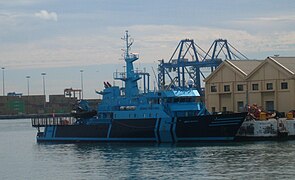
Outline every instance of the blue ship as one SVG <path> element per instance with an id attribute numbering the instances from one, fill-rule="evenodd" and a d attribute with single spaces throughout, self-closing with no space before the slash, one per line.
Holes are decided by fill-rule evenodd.
<path id="1" fill-rule="evenodd" d="M 37 139 L 38 142 L 44 141 L 81 142 L 112 142 L 116 141 L 127 142 L 156 142 L 160 143 L 165 142 L 171 143 L 193 141 L 233 141 L 247 114 L 243 113 L 219 114 L 210 114 L 207 110 L 203 102 L 200 101 L 200 92 L 189 83 L 187 87 L 182 87 L 170 86 L 162 90 L 155 90 L 151 91 L 149 88 L 149 74 L 135 70 L 133 63 L 139 59 L 139 55 L 129 52 L 133 43 L 127 30 L 124 39 L 125 47 L 124 59 L 126 63 L 126 68 L 124 72 L 114 72 L 114 79 L 124 81 L 125 87 L 113 86 L 109 82 L 104 82 L 104 89 L 96 93 L 102 95 L 102 101 L 98 105 L 97 110 L 92 110 L 84 99 L 80 101 L 73 114 L 74 119 L 53 118 L 49 119 L 39 118 L 32 119 L 32 126 L 38 128 Z M 144 89 L 142 93 L 138 87 L 138 82 L 141 78 L 144 82 Z"/>

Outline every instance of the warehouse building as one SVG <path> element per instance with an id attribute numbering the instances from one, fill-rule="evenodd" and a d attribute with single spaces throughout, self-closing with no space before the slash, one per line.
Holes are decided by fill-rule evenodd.
<path id="1" fill-rule="evenodd" d="M 207 108 L 213 112 L 227 111 L 240 112 L 245 110 L 245 106 L 249 104 L 256 104 L 263 107 L 266 110 L 276 110 L 282 112 L 287 112 L 295 108 L 295 57 L 269 57 L 264 60 L 226 60 L 212 73 L 205 79 L 205 99 L 207 106 Z"/>

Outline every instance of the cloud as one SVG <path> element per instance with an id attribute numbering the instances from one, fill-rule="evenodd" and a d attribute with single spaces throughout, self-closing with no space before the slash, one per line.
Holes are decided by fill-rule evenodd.
<path id="1" fill-rule="evenodd" d="M 140 63 L 151 63 L 163 58 L 167 61 L 170 57 L 181 39 L 194 39 L 196 43 L 206 51 L 207 51 L 214 40 L 220 38 L 226 39 L 235 47 L 249 58 L 262 59 L 275 54 L 294 56 L 295 48 L 295 31 L 285 31 L 274 33 L 265 32 L 261 33 L 251 33 L 245 30 L 241 30 L 221 28 L 215 28 L 192 26 L 183 27 L 170 25 L 135 25 L 137 26 L 119 27 L 108 27 L 105 32 L 97 32 L 86 34 L 75 34 L 70 33 L 65 35 L 47 38 L 23 43 L 7 44 L 0 44 L 0 55 L 1 63 L 6 66 L 18 68 L 38 67 L 59 67 L 70 66 L 93 65 L 113 63 L 121 63 L 120 59 L 122 52 L 119 50 L 124 47 L 124 42 L 119 39 L 124 35 L 124 30 L 128 29 L 132 38 L 134 38 L 134 45 L 131 51 L 140 53 Z"/>
<path id="2" fill-rule="evenodd" d="M 246 18 L 231 20 L 227 22 L 227 25 L 232 27 L 235 28 L 241 29 L 245 29 L 249 31 L 257 33 L 262 32 L 273 33 L 285 31 L 294 31 L 295 15 L 283 15 L 277 16 L 272 15 L 268 16 L 265 16 L 249 18 Z"/>
<path id="3" fill-rule="evenodd" d="M 35 16 L 45 20 L 50 20 L 57 21 L 58 19 L 57 13 L 53 12 L 49 12 L 45 10 L 41 10 L 40 12 L 36 13 L 35 12 Z"/>
<path id="4" fill-rule="evenodd" d="M 250 22 L 254 23 L 265 22 L 293 22 L 295 21 L 295 16 L 293 15 L 288 15 L 290 16 L 285 15 L 283 16 L 274 16 L 264 17 L 260 17 L 250 18 L 242 19 L 236 22 L 243 22 L 245 23 Z"/>

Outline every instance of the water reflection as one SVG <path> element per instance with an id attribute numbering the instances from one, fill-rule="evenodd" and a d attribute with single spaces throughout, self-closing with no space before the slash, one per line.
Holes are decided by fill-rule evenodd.
<path id="1" fill-rule="evenodd" d="M 30 127 L 30 122 L 22 121 L 2 121 L 0 128 L 0 140 L 1 146 L 0 150 L 1 164 L 0 172 L 3 179 L 248 179 L 252 178 L 259 179 L 285 178 L 292 179 L 295 174 L 294 166 L 295 152 L 294 154 L 295 141 L 275 142 L 264 142 L 212 143 L 208 144 L 202 143 L 166 144 L 146 143 L 70 143 L 66 144 L 62 143 L 36 143 L 35 137 L 36 133 L 35 129 Z"/>
<path id="2" fill-rule="evenodd" d="M 52 159 L 65 162 L 66 158 L 71 165 L 72 171 L 78 176 L 83 176 L 83 174 L 91 174 L 91 178 L 132 178 L 136 179 L 149 178 L 162 178 L 166 177 L 175 178 L 190 177 L 233 178 L 239 177 L 244 178 L 254 177 L 265 178 L 274 175 L 286 176 L 286 173 L 281 173 L 282 166 L 289 167 L 288 174 L 295 174 L 292 168 L 295 164 L 294 162 L 285 162 L 294 156 L 294 152 L 290 153 L 288 149 L 294 147 L 294 142 L 260 142 L 258 143 L 244 143 L 214 144 L 154 144 L 138 143 L 134 144 L 126 143 L 93 143 L 89 144 L 85 143 L 77 144 L 44 144 L 39 146 L 43 148 L 48 152 L 55 151 L 55 155 L 50 154 Z"/>

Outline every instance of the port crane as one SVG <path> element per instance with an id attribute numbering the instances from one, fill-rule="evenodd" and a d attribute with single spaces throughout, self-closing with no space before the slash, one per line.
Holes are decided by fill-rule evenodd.
<path id="1" fill-rule="evenodd" d="M 195 87 L 200 93 L 202 97 L 204 94 L 203 88 L 201 86 L 201 81 L 215 69 L 221 64 L 224 59 L 233 60 L 238 60 L 249 59 L 233 46 L 225 39 L 217 39 L 213 42 L 208 51 L 204 50 L 199 46 L 191 39 L 182 39 L 179 43 L 167 63 L 163 60 L 165 59 L 159 60 L 158 71 L 158 88 L 162 90 L 172 88 L 179 88 L 184 89 L 190 87 Z"/>

